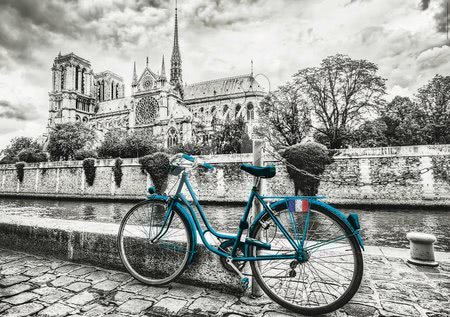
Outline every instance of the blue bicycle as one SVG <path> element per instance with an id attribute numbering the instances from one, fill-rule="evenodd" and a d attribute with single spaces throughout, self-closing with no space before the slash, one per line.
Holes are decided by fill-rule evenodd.
<path id="1" fill-rule="evenodd" d="M 178 154 L 171 159 L 172 173 L 180 177 L 176 193 L 170 196 L 156 194 L 153 189 L 149 189 L 150 193 L 146 200 L 137 204 L 124 216 L 119 229 L 118 242 L 121 259 L 130 274 L 141 282 L 152 285 L 162 285 L 170 282 L 183 273 L 195 254 L 198 235 L 207 249 L 221 257 L 228 268 L 240 276 L 243 288 L 248 288 L 249 278 L 243 272 L 245 264 L 249 261 L 252 274 L 264 292 L 273 300 L 288 309 L 306 315 L 324 314 L 340 308 L 350 300 L 359 288 L 363 273 L 362 240 L 359 233 L 359 222 L 356 214 L 345 215 L 340 211 L 321 201 L 323 197 L 295 196 L 262 196 L 257 189 L 261 178 L 273 178 L 277 172 L 274 166 L 260 167 L 242 163 L 241 169 L 256 177 L 236 235 L 217 232 L 210 225 L 205 214 L 189 181 L 190 171 L 195 168 L 214 169 L 211 165 L 186 154 Z M 250 224 L 248 220 L 254 200 L 261 204 L 262 210 Z M 208 232 L 219 240 L 219 245 L 214 245 L 205 237 Z M 182 191 L 185 185 L 192 199 L 192 204 L 188 201 Z M 206 229 L 202 227 L 194 209 L 197 210 Z"/>

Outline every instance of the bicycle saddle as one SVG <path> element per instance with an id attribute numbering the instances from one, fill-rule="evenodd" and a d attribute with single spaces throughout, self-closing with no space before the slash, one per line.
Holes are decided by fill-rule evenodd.
<path id="1" fill-rule="evenodd" d="M 240 164 L 240 169 L 254 176 L 264 178 L 271 178 L 275 176 L 276 174 L 276 170 L 275 166 L 272 165 L 268 166 L 262 166 L 264 167 L 259 166 L 255 166 L 251 164 Z"/>

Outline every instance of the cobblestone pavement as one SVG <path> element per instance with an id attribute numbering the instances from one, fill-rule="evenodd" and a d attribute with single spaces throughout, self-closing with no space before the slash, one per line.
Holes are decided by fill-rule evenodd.
<path id="1" fill-rule="evenodd" d="M 296 316 L 265 297 L 251 298 L 247 295 L 231 295 L 208 289 L 174 283 L 167 287 L 159 288 L 146 286 L 133 279 L 126 273 L 82 265 L 5 250 L 0 250 L 0 315 L 5 316 L 185 316 L 262 316 L 267 317 Z M 433 317 L 450 316 L 450 263 L 442 263 L 438 269 L 431 268 L 415 267 L 398 258 L 389 258 L 382 256 L 365 256 L 366 267 L 363 284 L 353 300 L 343 308 L 329 316 L 422 316 Z"/>

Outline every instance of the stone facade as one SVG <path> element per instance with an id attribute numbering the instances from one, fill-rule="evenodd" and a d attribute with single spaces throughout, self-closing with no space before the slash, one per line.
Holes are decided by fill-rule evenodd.
<path id="1" fill-rule="evenodd" d="M 256 106 L 265 95 L 263 89 L 251 74 L 211 80 L 189 85 L 183 83 L 182 74 L 182 63 L 178 38 L 178 30 L 177 13 L 175 12 L 174 40 L 170 66 L 170 78 L 166 77 L 165 63 L 163 55 L 160 72 L 154 72 L 149 66 L 148 58 L 144 69 L 138 78 L 135 62 L 131 87 L 131 96 L 125 97 L 124 90 L 125 86 L 122 77 L 110 71 L 94 73 L 90 62 L 72 53 L 65 55 L 60 54 L 55 58 L 52 70 L 53 82 L 50 94 L 48 132 L 57 124 L 69 122 L 82 122 L 94 129 L 100 140 L 108 130 L 119 129 L 131 131 L 137 130 L 142 131 L 150 136 L 161 145 L 168 147 L 187 142 L 198 142 L 207 144 L 216 130 L 222 123 L 241 117 L 246 123 L 247 131 L 250 135 L 257 120 Z"/>
<path id="2" fill-rule="evenodd" d="M 326 170 L 323 177 L 334 181 L 321 183 L 319 193 L 328 197 L 334 202 L 359 203 L 366 202 L 370 204 L 440 204 L 445 205 L 450 203 L 450 182 L 448 176 L 448 166 L 450 166 L 450 145 L 436 147 L 425 146 L 392 148 L 385 148 L 388 152 L 399 148 L 399 152 L 380 153 L 378 149 L 353 149 L 349 152 L 344 150 Z M 96 160 L 96 176 L 93 186 L 86 185 L 81 161 L 51 162 L 27 164 L 24 171 L 24 178 L 21 184 L 17 179 L 15 165 L 1 165 L 0 170 L 0 195 L 21 195 L 59 197 L 73 197 L 115 199 L 142 199 L 145 195 L 147 186 L 151 185 L 151 178 L 142 172 L 137 159 L 124 159 L 122 183 L 120 187 L 115 186 L 112 168 L 115 160 Z M 205 156 L 204 160 L 215 165 L 215 170 L 210 172 L 199 169 L 193 171 L 190 178 L 192 185 L 198 193 L 200 199 L 205 201 L 242 202 L 246 200 L 253 183 L 252 177 L 239 169 L 239 164 L 252 162 L 252 154 L 224 155 Z M 264 181 L 263 192 L 269 195 L 277 194 L 294 195 L 293 182 L 288 176 L 285 166 L 268 155 L 264 156 L 265 164 L 276 164 L 278 173 L 274 178 Z M 362 185 L 394 178 L 399 180 L 382 185 Z M 169 176 L 169 190 L 177 180 L 176 176 Z M 430 167 L 424 173 L 423 167 Z"/>

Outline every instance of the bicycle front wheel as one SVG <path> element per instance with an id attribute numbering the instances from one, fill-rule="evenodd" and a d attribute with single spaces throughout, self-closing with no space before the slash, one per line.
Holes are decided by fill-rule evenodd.
<path id="1" fill-rule="evenodd" d="M 164 221 L 167 212 L 168 202 L 161 200 L 148 200 L 140 203 L 130 209 L 123 219 L 119 228 L 118 243 L 120 256 L 125 267 L 132 276 L 144 283 L 151 285 L 162 285 L 170 282 L 182 273 L 186 267 L 191 252 L 192 240 L 191 230 L 188 221 L 178 209 L 174 208 L 169 216 L 167 221 Z"/>
<path id="2" fill-rule="evenodd" d="M 357 241 L 350 230 L 340 218 L 329 212 L 323 207 L 312 203 L 308 225 L 306 229 L 303 256 L 305 260 L 291 259 L 279 259 L 251 262 L 252 271 L 258 283 L 266 294 L 282 306 L 295 312 L 307 315 L 325 314 L 336 310 L 344 305 L 351 299 L 358 289 L 363 275 L 363 260 L 361 251 Z M 271 250 L 263 250 L 254 245 L 250 249 L 250 256 L 267 255 L 296 254 L 295 249 L 276 225 L 268 213 L 266 214 L 256 226 L 251 236 L 272 245 Z M 286 230 L 297 243 L 301 241 L 305 228 L 306 213 L 289 211 L 283 203 L 276 211 L 276 216 Z"/>

